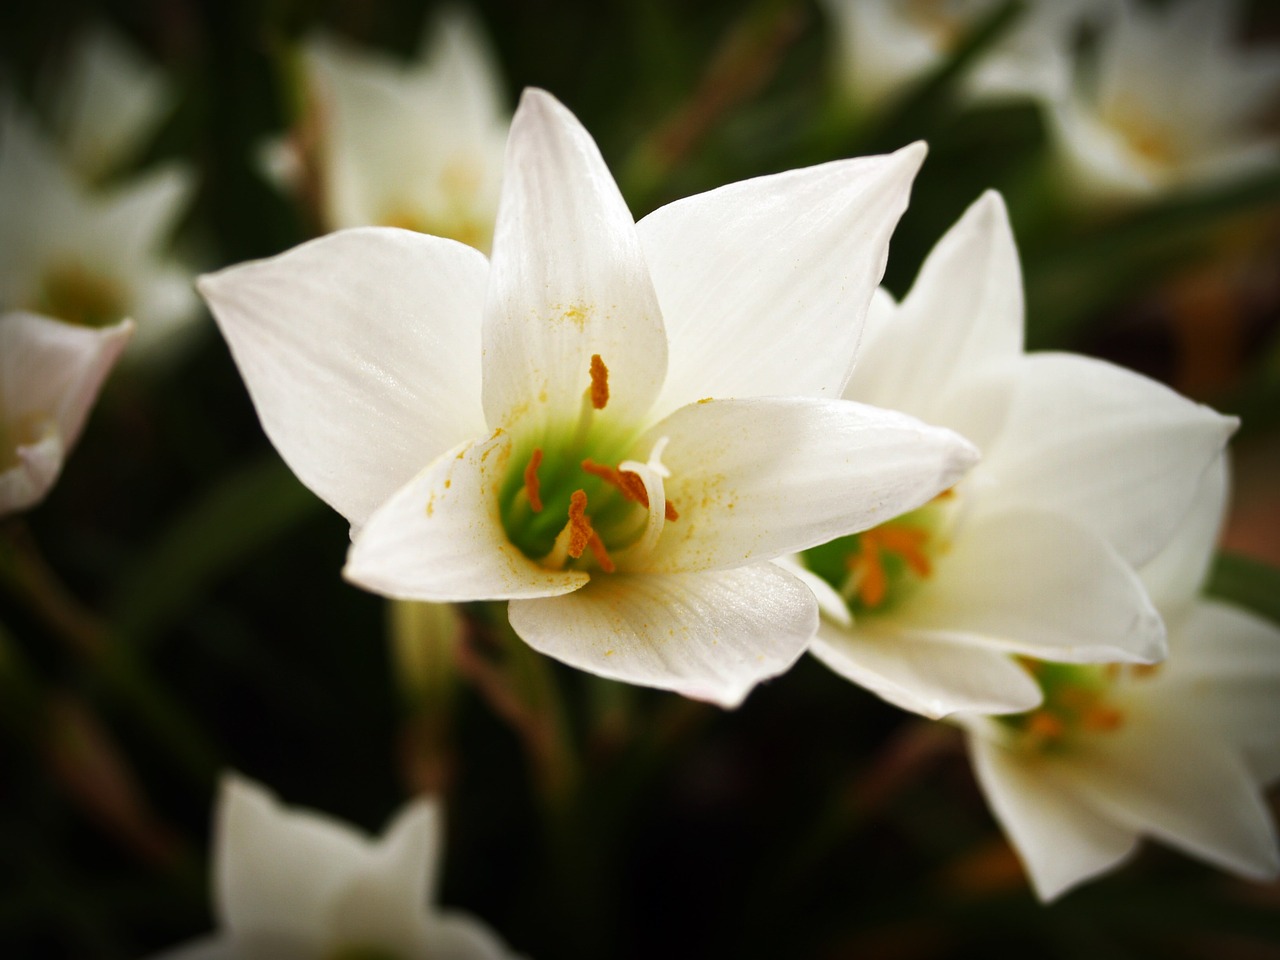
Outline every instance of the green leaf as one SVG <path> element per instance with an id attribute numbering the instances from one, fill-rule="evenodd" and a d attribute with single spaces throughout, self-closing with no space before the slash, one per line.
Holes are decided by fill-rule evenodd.
<path id="1" fill-rule="evenodd" d="M 181 515 L 137 562 L 119 585 L 110 608 L 110 621 L 117 635 L 135 649 L 145 645 L 173 622 L 213 583 L 237 567 L 244 558 L 290 531 L 318 512 L 322 502 L 305 489 L 279 460 L 272 456 L 225 478 Z"/>
<path id="2" fill-rule="evenodd" d="M 1212 596 L 1241 606 L 1280 625 L 1280 569 L 1242 555 L 1223 553 L 1217 556 L 1210 573 L 1207 590 Z"/>

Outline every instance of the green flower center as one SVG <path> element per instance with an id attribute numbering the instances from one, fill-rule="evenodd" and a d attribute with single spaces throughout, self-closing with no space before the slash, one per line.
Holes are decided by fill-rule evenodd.
<path id="1" fill-rule="evenodd" d="M 946 534 L 954 505 L 954 493 L 948 490 L 923 506 L 864 532 L 847 536 L 805 551 L 803 555 L 807 567 L 830 584 L 844 598 L 854 618 L 885 613 L 907 600 L 932 573 L 936 561 L 945 550 L 948 542 Z"/>
<path id="2" fill-rule="evenodd" d="M 994 718 L 1011 732 L 1019 746 L 1028 751 L 1044 753 L 1063 752 L 1083 736 L 1109 733 L 1119 729 L 1125 721 L 1125 713 L 1114 704 L 1113 691 L 1125 668 L 1118 664 L 1084 665 L 1054 663 L 1027 659 L 1022 662 L 1036 680 L 1044 695 L 1043 703 L 1034 710 L 1019 714 L 1001 716 Z M 1143 678 L 1155 672 L 1156 667 L 1134 666 L 1128 668 L 1127 675 L 1134 678 Z"/>
<path id="3" fill-rule="evenodd" d="M 679 518 L 674 506 L 664 498 L 651 510 L 650 490 L 659 495 L 662 488 L 653 489 L 654 464 L 643 465 L 626 459 L 635 438 L 609 429 L 592 415 L 608 403 L 608 372 L 598 354 L 591 362 L 591 385 L 584 394 L 583 415 L 574 427 L 547 431 L 536 444 L 527 442 L 516 449 L 499 494 L 501 519 L 509 540 L 529 558 L 550 569 L 616 570 L 615 559 L 624 551 L 658 535 L 662 524 Z M 649 485 L 643 473 L 651 475 Z"/>
<path id="4" fill-rule="evenodd" d="M 114 280 L 88 269 L 75 261 L 51 268 L 45 273 L 31 308 L 37 312 L 81 326 L 99 328 L 119 322 L 128 313 L 125 293 Z"/>

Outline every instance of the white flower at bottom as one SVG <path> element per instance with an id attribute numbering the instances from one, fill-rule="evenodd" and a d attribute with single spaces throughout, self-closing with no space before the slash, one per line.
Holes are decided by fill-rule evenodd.
<path id="1" fill-rule="evenodd" d="M 76 441 L 103 382 L 132 333 L 134 324 L 127 320 L 105 329 L 89 330 L 23 311 L 0 315 L 0 516 L 30 507 L 42 500 L 58 477 L 68 452 Z"/>
<path id="2" fill-rule="evenodd" d="M 1031 669 L 1045 693 L 1044 705 L 1032 712 L 1001 718 L 963 717 L 976 773 L 995 815 L 1018 852 L 1040 897 L 1046 901 L 1124 861 L 1144 835 L 1153 837 L 1226 870 L 1253 879 L 1272 879 L 1280 872 L 1280 851 L 1262 787 L 1280 777 L 1280 628 L 1234 606 L 1196 597 L 1210 558 L 1225 499 L 1225 469 L 1219 468 L 1207 481 L 1180 537 L 1142 573 L 1169 627 L 1170 654 L 1167 662 L 1153 668 L 1032 664 Z"/>
<path id="3" fill-rule="evenodd" d="M 413 800 L 393 819 L 380 839 L 371 839 L 345 823 L 319 813 L 284 807 L 262 786 L 234 775 L 223 778 L 215 817 L 213 867 L 215 907 L 220 929 L 216 935 L 169 951 L 157 960 L 500 960 L 514 956 L 487 927 L 465 914 L 432 907 L 441 850 L 439 809 L 432 800 Z"/>
<path id="4" fill-rule="evenodd" d="M 818 623 L 814 595 L 770 559 L 877 523 L 920 504 L 955 482 L 975 457 L 971 446 L 945 429 L 837 398 L 852 365 L 861 322 L 924 150 L 838 162 L 739 183 L 670 204 L 635 223 L 592 138 L 549 93 L 528 90 L 512 123 L 492 260 L 463 244 L 402 230 L 368 227 L 331 234 L 270 260 L 235 267 L 200 281 L 269 434 L 295 473 L 357 528 L 344 575 L 387 597 L 433 601 L 507 600 L 514 631 L 539 651 L 596 674 L 734 705 L 761 679 L 786 671 L 802 652 Z"/>

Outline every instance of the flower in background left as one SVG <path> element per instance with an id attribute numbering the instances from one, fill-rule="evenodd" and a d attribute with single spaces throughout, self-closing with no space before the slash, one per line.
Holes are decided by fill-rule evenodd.
<path id="1" fill-rule="evenodd" d="M 160 74 L 145 71 L 120 42 L 104 34 L 80 47 L 52 101 L 53 127 L 47 128 L 7 90 L 0 91 L 0 310 L 27 310 L 89 328 L 102 328 L 131 316 L 139 326 L 134 354 L 151 360 L 167 350 L 200 312 L 190 272 L 171 257 L 168 240 L 193 191 L 193 175 L 186 163 L 168 162 L 124 179 L 114 175 L 154 127 L 168 97 Z"/>
<path id="2" fill-rule="evenodd" d="M 165 960 L 368 960 L 375 958 L 473 960 L 497 960 L 514 955 L 485 925 L 465 914 L 431 907 L 441 850 L 440 812 L 436 804 L 423 798 L 411 802 L 394 818 L 381 838 L 370 839 L 348 824 L 313 811 L 287 809 L 263 786 L 234 775 L 223 778 L 215 819 L 213 885 L 220 932 L 164 954 Z"/>
<path id="3" fill-rule="evenodd" d="M 134 330 L 132 321 L 126 320 L 104 329 L 84 329 L 24 311 L 0 315 L 0 517 L 40 503 L 57 479 L 69 449 L 75 443 L 104 379 Z"/>

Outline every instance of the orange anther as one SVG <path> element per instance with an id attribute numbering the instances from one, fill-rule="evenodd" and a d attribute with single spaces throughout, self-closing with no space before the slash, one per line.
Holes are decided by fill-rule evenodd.
<path id="1" fill-rule="evenodd" d="M 1031 735 L 1045 739 L 1057 739 L 1065 733 L 1066 728 L 1062 720 L 1053 714 L 1044 710 L 1040 710 L 1031 714 L 1028 719 L 1027 730 Z"/>
<path id="2" fill-rule="evenodd" d="M 931 562 L 922 549 L 929 538 L 928 532 L 922 529 L 904 526 L 886 525 L 863 534 L 863 541 L 870 537 L 882 548 L 901 556 L 911 570 L 919 576 L 926 577 L 931 574 Z"/>
<path id="3" fill-rule="evenodd" d="M 590 392 L 592 406 L 598 410 L 603 409 L 609 400 L 608 370 L 599 354 L 595 354 L 591 357 L 590 370 L 591 383 Z"/>
<path id="4" fill-rule="evenodd" d="M 1110 707 L 1098 705 L 1087 711 L 1081 718 L 1081 724 L 1087 730 L 1098 732 L 1109 732 L 1117 729 L 1123 724 L 1123 715 L 1120 710 Z"/>
<path id="5" fill-rule="evenodd" d="M 537 472 L 543 458 L 543 451 L 539 448 L 535 448 L 524 471 L 524 486 L 532 512 L 542 512 L 543 504 L 540 498 L 540 483 Z"/>
<path id="6" fill-rule="evenodd" d="M 859 599 L 866 606 L 872 608 L 879 606 L 885 599 L 888 585 L 887 578 L 876 542 L 864 535 L 860 542 L 861 552 L 855 556 L 850 557 L 848 562 L 857 574 L 857 591 Z"/>
<path id="7" fill-rule="evenodd" d="M 612 573 L 616 571 L 616 566 L 609 555 L 602 541 L 593 528 L 590 533 L 588 544 L 594 556 L 602 571 L 606 573 Z"/>
<path id="8" fill-rule="evenodd" d="M 664 503 L 664 507 L 665 519 L 670 522 L 678 520 L 679 515 L 673 504 L 668 499 Z"/>
<path id="9" fill-rule="evenodd" d="M 585 512 L 587 504 L 587 496 L 584 490 L 579 489 L 573 492 L 570 503 L 568 524 L 570 529 L 569 545 L 567 551 L 570 557 L 579 558 L 588 545 L 591 537 L 595 534 L 590 519 Z"/>

